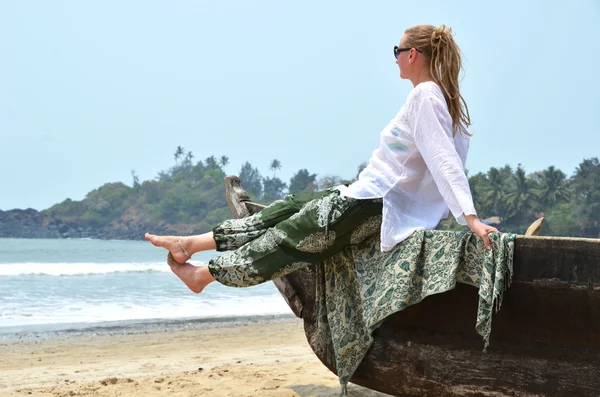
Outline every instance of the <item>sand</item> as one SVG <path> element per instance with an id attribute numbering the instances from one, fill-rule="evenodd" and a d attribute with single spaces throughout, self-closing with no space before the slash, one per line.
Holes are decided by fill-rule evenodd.
<path id="1" fill-rule="evenodd" d="M 190 330 L 108 335 L 86 335 L 18 340 L 0 343 L 0 396 L 215 396 L 278 396 L 283 397 L 338 396 L 340 390 L 337 378 L 314 355 L 308 344 L 300 320 L 284 322 L 233 326 Z M 350 384 L 349 395 L 355 397 L 380 397 L 386 395 Z"/>

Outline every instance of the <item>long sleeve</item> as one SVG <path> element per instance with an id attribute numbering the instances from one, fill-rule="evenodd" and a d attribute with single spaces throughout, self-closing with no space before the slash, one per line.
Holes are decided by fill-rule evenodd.
<path id="1" fill-rule="evenodd" d="M 457 152 L 452 139 L 452 132 L 450 116 L 444 104 L 434 97 L 424 97 L 416 108 L 416 116 L 413 120 L 413 128 L 416 147 L 432 175 L 438 189 L 448 207 L 459 224 L 467 224 L 463 215 L 476 214 L 470 189 L 461 158 Z"/>

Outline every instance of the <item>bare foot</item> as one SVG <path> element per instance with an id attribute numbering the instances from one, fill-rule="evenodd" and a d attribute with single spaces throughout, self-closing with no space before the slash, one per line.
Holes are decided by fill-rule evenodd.
<path id="1" fill-rule="evenodd" d="M 153 245 L 167 249 L 172 255 L 175 260 L 180 263 L 185 263 L 190 257 L 185 254 L 183 249 L 179 244 L 179 237 L 173 236 L 159 236 L 147 233 L 146 232 L 145 238 L 153 244 Z M 181 243 L 185 246 L 185 238 L 182 238 Z"/>
<path id="2" fill-rule="evenodd" d="M 195 266 L 188 263 L 180 263 L 176 261 L 172 255 L 169 255 L 167 261 L 173 273 L 179 277 L 192 292 L 199 293 L 210 283 L 216 280 L 209 271 L 207 266 Z"/>

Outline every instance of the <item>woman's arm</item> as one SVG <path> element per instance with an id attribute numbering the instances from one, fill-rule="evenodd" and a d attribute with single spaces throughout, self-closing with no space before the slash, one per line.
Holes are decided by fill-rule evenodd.
<path id="1" fill-rule="evenodd" d="M 440 119 L 445 116 L 450 117 L 444 104 L 432 97 L 424 97 L 419 105 L 413 127 L 416 146 L 430 171 L 441 194 L 458 223 L 468 225 L 472 232 L 484 240 L 486 248 L 490 249 L 489 233 L 498 231 L 494 227 L 487 226 L 478 220 L 474 206 L 470 189 L 461 159 L 456 150 L 452 137 L 452 131 L 446 131 Z"/>
<path id="2" fill-rule="evenodd" d="M 432 97 L 426 97 L 421 99 L 413 120 L 413 126 L 415 145 L 431 174 L 441 195 L 459 224 L 466 225 L 467 223 L 463 215 L 476 214 L 468 181 L 464 170 L 462 161 L 456 150 L 452 137 L 452 130 L 445 131 L 450 128 L 450 116 L 444 104 Z"/>

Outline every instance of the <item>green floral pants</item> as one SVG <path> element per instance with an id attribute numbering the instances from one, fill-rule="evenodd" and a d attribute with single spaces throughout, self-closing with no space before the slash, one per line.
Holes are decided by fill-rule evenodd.
<path id="1" fill-rule="evenodd" d="M 209 261 L 209 270 L 216 280 L 227 286 L 242 287 L 251 286 L 283 276 L 301 268 L 324 261 L 350 245 L 357 244 L 380 231 L 382 212 L 382 199 L 358 200 L 348 198 L 342 199 L 337 190 L 298 195 L 290 195 L 269 205 L 260 212 L 249 217 L 225 221 L 213 229 L 218 251 L 228 251 Z"/>

